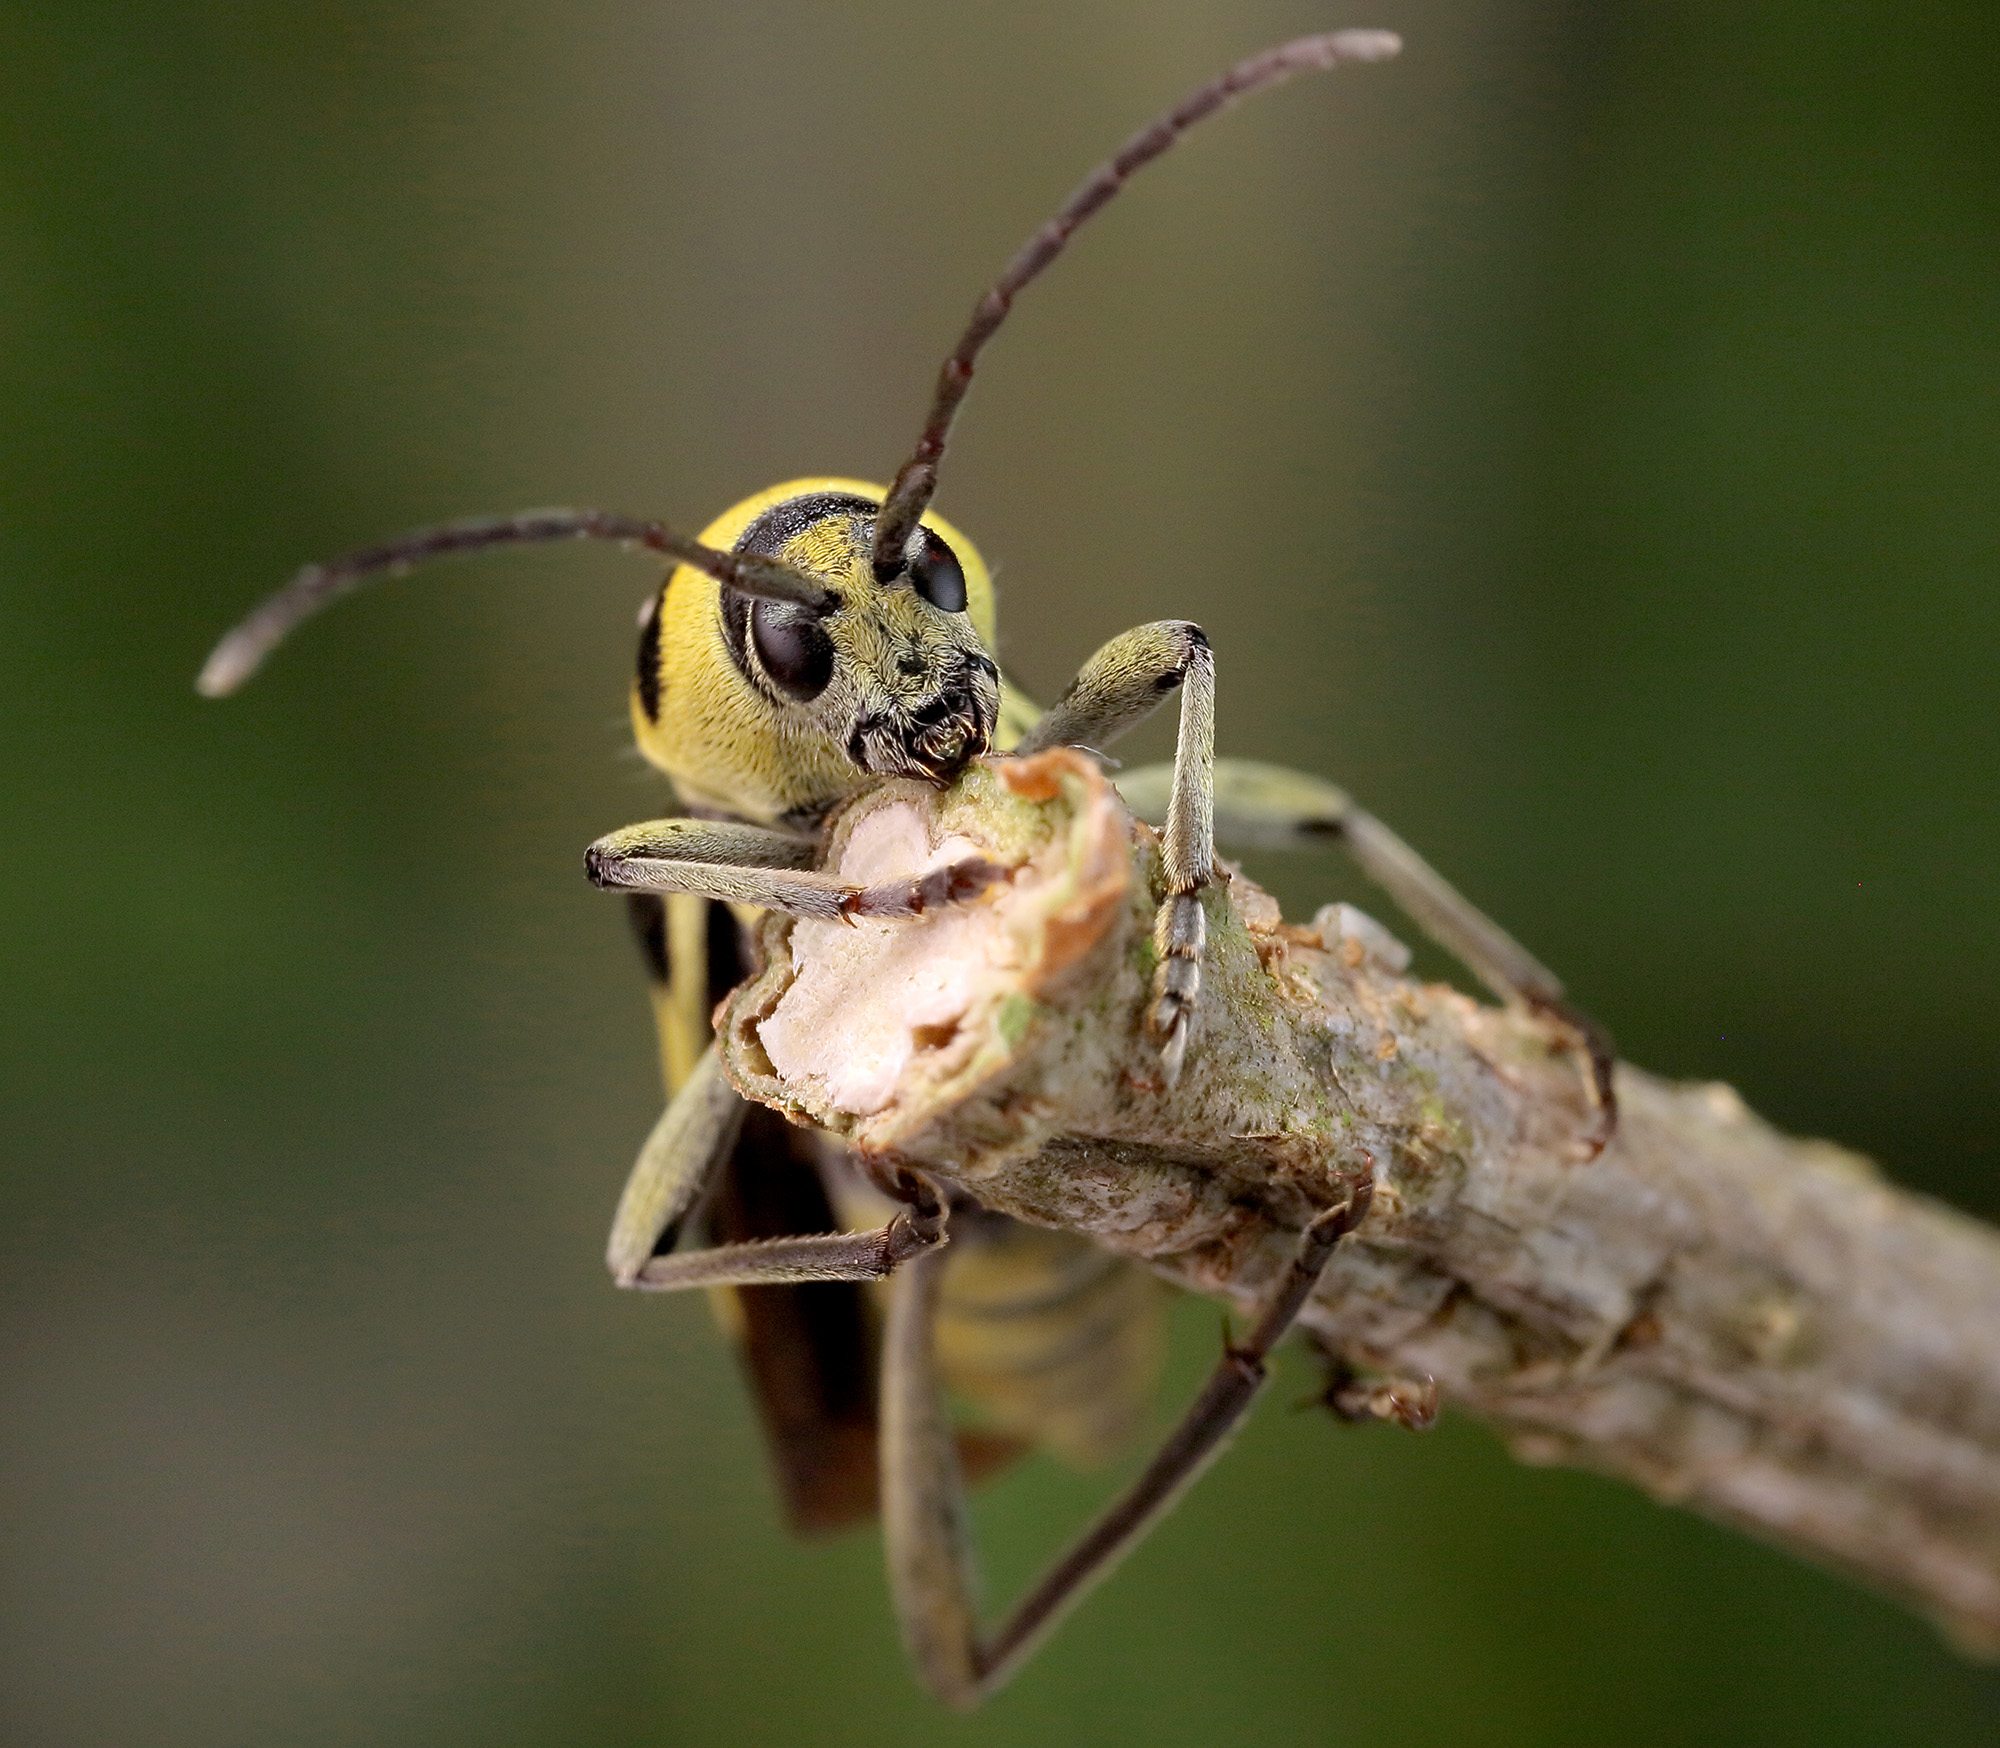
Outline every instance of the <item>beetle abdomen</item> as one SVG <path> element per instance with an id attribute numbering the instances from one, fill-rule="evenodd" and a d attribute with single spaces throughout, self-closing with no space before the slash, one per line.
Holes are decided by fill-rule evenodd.
<path id="1" fill-rule="evenodd" d="M 1031 1227 L 997 1214 L 954 1215 L 953 1240 L 939 1308 L 936 1337 L 939 1368 L 946 1383 L 995 1428 L 1045 1447 L 1071 1463 L 1089 1467 L 1112 1458 L 1138 1428 L 1150 1405 L 1164 1354 L 1168 1290 L 1153 1275 L 1075 1235 Z"/>

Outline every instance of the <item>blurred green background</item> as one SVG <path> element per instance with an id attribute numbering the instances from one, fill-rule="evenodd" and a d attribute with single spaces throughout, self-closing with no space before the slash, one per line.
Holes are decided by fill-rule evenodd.
<path id="1" fill-rule="evenodd" d="M 1641 1064 L 1732 1081 L 1768 1116 L 1866 1148 L 1904 1181 L 2000 1216 L 2000 769 L 1992 697 L 2000 602 L 2000 8 L 1879 4 L 1199 3 L 522 4 L 520 0 L 14 0 L 0 18 L 0 671 L 4 1008 L 0 1013 L 0 1739 L 40 1745 L 817 1743 L 1986 1744 L 2000 1737 L 2000 1682 L 1876 1599 L 1601 1480 L 1521 1468 L 1464 1419 L 1417 1439 L 1284 1411 L 1310 1380 L 1296 1363 L 1227 1461 L 990 1711 L 956 1723 L 915 1695 L 901 1667 L 868 1534 L 805 1550 L 782 1539 L 734 1364 L 698 1302 L 635 1302 L 608 1289 L 597 1254 L 614 1193 L 657 1103 L 645 1005 L 619 911 L 578 876 L 583 843 L 664 803 L 625 743 L 623 687 L 646 564 L 567 548 L 442 569 L 334 612 L 227 707 L 189 689 L 211 638 L 300 561 L 439 516 L 581 500 L 697 523 L 750 490 L 799 472 L 892 470 L 955 324 L 999 261 L 1097 155 L 1184 87 L 1273 38 L 1347 22 L 1405 31 L 1401 63 L 1297 86 L 1227 118 L 1147 176 L 1031 296 L 989 356 L 939 501 L 1000 566 L 1008 663 L 1044 696 L 1115 629 L 1172 612 L 1204 621 L 1220 654 L 1224 750 L 1315 766 L 1345 782 L 1567 976 Z M 1033 1465 L 981 1501 L 995 1589 L 1011 1588 L 1108 1484 Z M 1343 865 L 1258 863 L 1294 908 L 1367 892 Z M 1185 1307 L 1176 1387 L 1213 1352 L 1213 1311 Z"/>

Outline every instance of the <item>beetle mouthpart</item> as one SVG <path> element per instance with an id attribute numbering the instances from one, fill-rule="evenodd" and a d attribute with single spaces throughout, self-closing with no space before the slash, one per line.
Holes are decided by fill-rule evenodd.
<path id="1" fill-rule="evenodd" d="M 908 714 L 881 714 L 865 719 L 852 734 L 849 750 L 856 763 L 874 775 L 917 778 L 944 787 L 953 782 L 973 760 L 989 751 L 997 713 L 997 691 L 981 675 L 973 673 L 926 705 Z"/>

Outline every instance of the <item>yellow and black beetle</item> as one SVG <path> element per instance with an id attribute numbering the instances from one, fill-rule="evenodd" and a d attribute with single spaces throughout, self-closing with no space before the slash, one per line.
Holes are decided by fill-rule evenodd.
<path id="1" fill-rule="evenodd" d="M 1199 627 L 1170 619 L 1123 633 L 1097 652 L 1055 706 L 1039 712 L 999 674 L 991 578 L 973 545 L 929 508 L 945 443 L 977 361 L 1018 294 L 1130 177 L 1202 118 L 1297 74 L 1392 57 L 1401 45 L 1386 31 L 1349 31 L 1299 38 L 1244 60 L 1132 136 L 1024 245 L 981 299 L 942 371 L 918 445 L 888 488 L 836 477 L 791 481 L 742 502 L 691 540 L 656 522 L 595 511 L 550 510 L 426 529 L 302 573 L 220 643 L 198 681 L 209 696 L 234 691 L 299 620 L 366 578 L 448 553 L 575 537 L 623 541 L 678 560 L 642 614 L 631 710 L 640 751 L 669 777 L 684 813 L 610 833 L 586 852 L 591 880 L 628 894 L 653 983 L 669 1103 L 636 1162 L 614 1222 L 608 1261 L 621 1286 L 735 1288 L 735 1314 L 795 1526 L 824 1529 L 881 1510 L 893 1597 L 918 1673 L 945 1702 L 969 1707 L 1005 1680 L 1059 1613 L 1163 1512 L 1238 1423 L 1337 1239 L 1366 1213 L 1367 1186 L 1313 1222 L 1247 1340 L 1230 1344 L 1210 1383 L 1139 1479 L 990 1633 L 979 1629 L 959 1542 L 963 1483 L 1031 1444 L 1088 1460 L 1113 1450 L 1135 1422 L 1155 1378 L 1161 1291 L 1148 1274 L 1074 1236 L 1035 1230 L 982 1209 L 957 1186 L 860 1160 L 743 1103 L 706 1035 L 716 997 L 739 979 L 739 916 L 746 906 L 814 917 L 909 917 L 976 896 L 998 873 L 977 858 L 877 886 L 852 887 L 819 870 L 828 811 L 885 777 L 949 784 L 974 758 L 1069 746 L 1098 752 L 1177 692 L 1181 724 L 1173 763 L 1120 777 L 1129 803 L 1163 823 L 1157 971 L 1146 1022 L 1169 1091 L 1196 1036 L 1213 842 L 1343 843 L 1422 926 L 1506 998 L 1558 1014 L 1587 1038 L 1606 1131 L 1611 1119 L 1608 1046 L 1550 975 L 1379 824 L 1317 778 L 1213 758 L 1214 658 Z M 955 1432 L 941 1403 L 947 1386 L 981 1412 L 986 1431 Z M 879 1334 L 861 1284 L 894 1279 Z M 695 1223 L 707 1244 L 678 1248 Z"/>

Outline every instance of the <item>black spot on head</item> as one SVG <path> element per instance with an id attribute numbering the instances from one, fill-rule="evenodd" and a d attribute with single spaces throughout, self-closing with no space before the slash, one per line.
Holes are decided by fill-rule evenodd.
<path id="1" fill-rule="evenodd" d="M 781 502 L 761 514 L 738 539 L 734 547 L 736 553 L 778 558 L 785 543 L 822 520 L 838 515 L 873 518 L 880 507 L 875 502 L 853 494 L 828 492 L 807 494 Z"/>
<path id="2" fill-rule="evenodd" d="M 664 612 L 665 585 L 642 616 L 637 657 L 636 680 L 639 699 L 647 720 L 655 725 L 659 721 L 661 705 L 661 675 L 660 670 L 661 624 Z"/>
<path id="3" fill-rule="evenodd" d="M 1164 693 L 1175 689 L 1183 683 L 1183 674 L 1179 671 L 1168 671 L 1157 676 L 1154 682 L 1155 690 Z"/>

